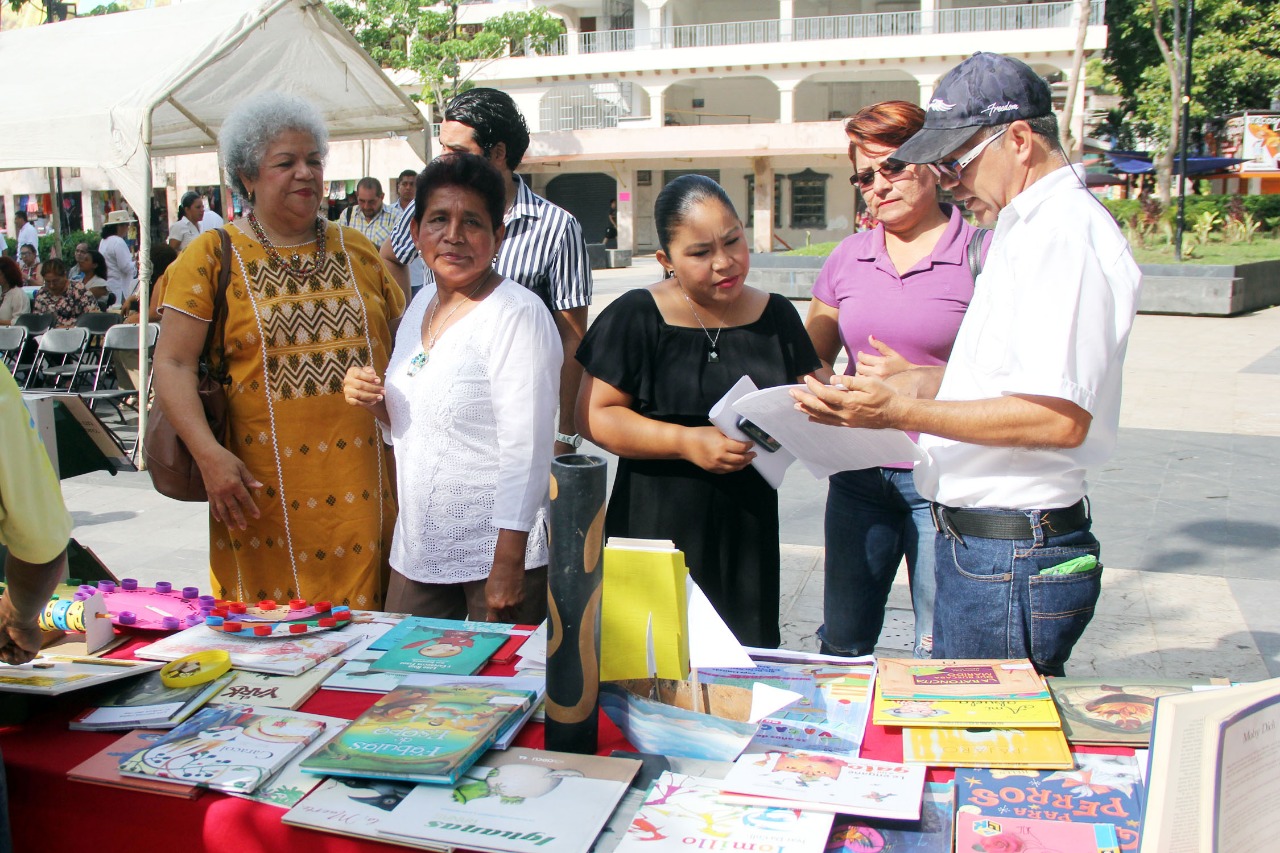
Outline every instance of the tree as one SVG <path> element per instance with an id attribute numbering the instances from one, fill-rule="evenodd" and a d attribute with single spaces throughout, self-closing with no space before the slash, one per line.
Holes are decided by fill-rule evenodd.
<path id="1" fill-rule="evenodd" d="M 1115 81 L 1123 101 L 1120 116 L 1113 116 L 1109 123 L 1121 148 L 1148 148 L 1158 155 L 1156 176 L 1162 199 L 1167 201 L 1171 182 L 1172 153 L 1177 144 L 1177 116 L 1180 112 L 1182 65 L 1177 61 L 1174 47 L 1180 53 L 1182 16 L 1187 0 L 1108 0 L 1106 13 L 1109 35 L 1105 69 Z M 1280 91 L 1280 4 L 1272 0 L 1196 0 L 1190 130 L 1197 138 L 1206 121 L 1245 109 L 1267 109 Z M 1173 62 L 1163 56 L 1156 36 L 1158 19 L 1159 29 Z"/>
<path id="2" fill-rule="evenodd" d="M 411 69 L 417 72 L 423 87 L 421 99 L 441 108 L 455 95 L 471 87 L 470 79 L 488 64 L 505 56 L 546 50 L 564 31 L 563 22 L 540 7 L 528 12 L 508 12 L 485 21 L 482 27 L 461 25 L 458 16 L 459 0 L 421 3 L 410 0 L 331 0 L 328 7 L 378 63 L 389 69 Z"/>
<path id="3" fill-rule="evenodd" d="M 1082 150 L 1083 139 L 1075 140 L 1072 126 L 1077 92 L 1081 85 L 1081 78 L 1085 63 L 1085 54 L 1084 47 L 1091 10 L 1091 0 L 1077 0 L 1076 6 L 1077 18 L 1077 29 L 1072 68 L 1068 80 L 1068 86 L 1060 130 L 1060 141 L 1065 151 L 1074 156 Z"/>

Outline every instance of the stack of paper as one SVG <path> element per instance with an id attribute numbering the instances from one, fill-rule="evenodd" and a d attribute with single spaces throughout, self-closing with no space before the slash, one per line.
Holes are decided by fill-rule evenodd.
<path id="1" fill-rule="evenodd" d="M 689 628 L 686 584 L 688 573 L 683 554 L 669 541 L 621 539 L 613 538 L 604 547 L 604 571 L 601 619 L 601 649 L 600 680 L 607 681 L 653 677 L 684 679 L 689 675 Z"/>

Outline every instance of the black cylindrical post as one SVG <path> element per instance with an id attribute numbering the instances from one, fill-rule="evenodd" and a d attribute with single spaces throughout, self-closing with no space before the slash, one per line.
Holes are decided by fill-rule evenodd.
<path id="1" fill-rule="evenodd" d="M 549 625 L 547 647 L 547 678 L 545 746 L 550 750 L 590 755 L 596 751 L 598 738 L 600 618 L 607 463 L 602 459 L 584 454 L 562 455 L 552 462 L 551 487 L 549 589 Z"/>

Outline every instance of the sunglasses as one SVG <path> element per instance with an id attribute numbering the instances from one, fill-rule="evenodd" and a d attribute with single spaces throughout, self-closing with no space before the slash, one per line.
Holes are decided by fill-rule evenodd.
<path id="1" fill-rule="evenodd" d="M 865 169 L 850 176 L 850 184 L 864 191 L 872 187 L 877 173 L 883 175 L 888 181 L 893 182 L 901 179 L 910 164 L 889 158 L 876 169 Z"/>
<path id="2" fill-rule="evenodd" d="M 984 149 L 1001 136 L 1010 128 L 1007 124 L 996 133 L 984 140 L 960 158 L 948 161 L 940 161 L 929 164 L 930 169 L 938 176 L 948 178 L 955 181 L 960 181 L 962 170 L 969 165 L 981 154 Z"/>

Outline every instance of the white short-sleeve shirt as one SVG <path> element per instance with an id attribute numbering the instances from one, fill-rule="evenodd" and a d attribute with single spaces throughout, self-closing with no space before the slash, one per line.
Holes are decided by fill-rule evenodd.
<path id="1" fill-rule="evenodd" d="M 1055 397 L 1075 403 L 1093 417 L 1082 446 L 1069 449 L 986 447 L 923 434 L 919 441 L 928 461 L 916 468 L 915 481 L 922 496 L 948 506 L 1042 509 L 1070 506 L 1086 494 L 1085 471 L 1111 457 L 1117 439 L 1123 363 L 1140 292 L 1141 274 L 1126 241 L 1111 215 L 1083 186 L 1074 169 L 1064 166 L 1033 184 L 1000 212 L 991 248 L 944 374 L 937 400 L 980 400 L 1015 394 Z"/>
<path id="2" fill-rule="evenodd" d="M 507 278 L 489 296 L 439 336 L 426 364 L 409 376 L 411 360 L 422 351 L 421 327 L 436 288 L 427 286 L 413 299 L 400 324 L 385 381 L 387 405 L 395 449 L 399 506 L 390 559 L 392 567 L 411 579 L 422 582 L 453 583 L 486 579 L 491 568 L 500 528 L 530 532 L 525 568 L 536 568 L 548 562 L 546 524 L 562 349 L 553 318 L 536 295 Z"/>
<path id="3" fill-rule="evenodd" d="M 180 217 L 170 229 L 168 237 L 171 240 L 179 240 L 180 244 L 177 251 L 181 252 L 200 235 L 200 227 L 185 217 Z"/>

